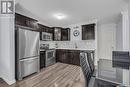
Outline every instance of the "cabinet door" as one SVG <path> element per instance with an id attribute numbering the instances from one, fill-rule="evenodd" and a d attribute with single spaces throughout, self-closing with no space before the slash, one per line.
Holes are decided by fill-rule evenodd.
<path id="1" fill-rule="evenodd" d="M 56 50 L 56 62 L 61 62 L 62 60 L 61 61 L 62 54 L 61 50 Z"/>
<path id="2" fill-rule="evenodd" d="M 86 25 L 82 25 L 82 40 L 94 40 L 95 38 L 95 24 L 90 24 Z"/>
<path id="3" fill-rule="evenodd" d="M 53 32 L 54 32 L 52 28 L 48 27 L 47 26 L 45 30 L 47 30 L 45 32 L 53 34 Z"/>
<path id="4" fill-rule="evenodd" d="M 56 50 L 56 61 L 58 62 L 65 63 L 66 62 L 65 58 L 66 59 L 65 57 L 64 50 Z"/>
<path id="5" fill-rule="evenodd" d="M 80 56 L 79 58 L 80 52 L 78 51 L 74 51 L 73 54 L 73 64 L 76 65 L 80 66 Z"/>
<path id="6" fill-rule="evenodd" d="M 17 14 L 15 14 L 15 24 L 23 26 L 26 26 L 26 18 L 21 15 Z"/>
<path id="7" fill-rule="evenodd" d="M 80 62 L 79 55 L 80 55 L 79 51 L 74 51 L 70 50 L 72 51 L 68 51 L 67 55 L 68 57 L 67 56 L 68 60 L 68 64 L 71 64 L 80 66 Z"/>
<path id="8" fill-rule="evenodd" d="M 57 41 L 61 41 L 61 29 L 59 28 L 54 28 L 54 40 Z"/>
<path id="9" fill-rule="evenodd" d="M 68 60 L 67 53 L 64 51 L 62 54 L 62 61 L 63 63 L 67 63 L 67 65 L 69 61 Z"/>
<path id="10" fill-rule="evenodd" d="M 61 32 L 61 37 L 62 41 L 66 41 L 70 40 L 70 29 L 68 28 L 64 29 L 62 29 Z"/>
<path id="11" fill-rule="evenodd" d="M 68 62 L 66 63 L 70 64 L 73 64 L 73 53 L 68 50 L 67 54 L 67 58 Z"/>

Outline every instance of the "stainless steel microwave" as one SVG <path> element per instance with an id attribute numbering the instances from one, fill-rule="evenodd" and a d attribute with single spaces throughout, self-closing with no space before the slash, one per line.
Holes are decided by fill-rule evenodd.
<path id="1" fill-rule="evenodd" d="M 52 39 L 52 34 L 50 33 L 42 32 L 42 40 L 47 41 L 51 41 Z"/>

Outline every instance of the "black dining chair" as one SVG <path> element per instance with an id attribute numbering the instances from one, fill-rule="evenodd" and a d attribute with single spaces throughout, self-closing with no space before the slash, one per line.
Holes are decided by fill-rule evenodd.
<path id="1" fill-rule="evenodd" d="M 93 75 L 95 70 L 94 61 L 94 53 L 92 52 L 87 52 L 87 57 L 88 61 L 91 71 L 91 75 L 93 76 L 95 75 Z"/>
<path id="2" fill-rule="evenodd" d="M 91 71 L 88 61 L 87 57 L 87 53 L 83 52 L 81 53 L 80 54 L 80 64 L 84 75 L 85 81 L 85 87 L 88 87 L 90 79 L 91 79 Z"/>
<path id="3" fill-rule="evenodd" d="M 92 59 L 91 54 L 92 56 L 91 52 L 81 52 L 80 55 L 80 64 L 84 75 L 85 81 L 85 87 L 118 87 L 116 86 L 120 84 L 117 84 L 103 80 L 99 79 L 95 77 L 94 77 L 92 73 L 93 73 L 95 68 L 94 67 L 94 61 Z"/>

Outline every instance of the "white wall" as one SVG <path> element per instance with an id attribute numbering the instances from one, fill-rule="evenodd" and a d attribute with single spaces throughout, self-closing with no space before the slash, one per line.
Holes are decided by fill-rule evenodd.
<path id="1" fill-rule="evenodd" d="M 129 28 L 130 26 L 130 0 L 129 0 L 129 4 L 128 8 L 129 16 L 128 14 L 129 20 Z M 129 38 L 130 36 L 130 27 L 129 29 Z M 129 45 L 129 52 L 130 50 L 130 43 Z M 129 39 L 129 44 L 130 42 L 130 37 Z"/>
<path id="2" fill-rule="evenodd" d="M 128 14 L 128 10 L 123 11 L 121 12 L 122 14 L 122 27 L 123 41 L 123 51 L 129 51 L 129 44 L 130 46 L 129 40 L 130 36 L 129 38 L 129 21 Z"/>
<path id="3" fill-rule="evenodd" d="M 130 35 L 129 37 L 130 33 L 128 32 L 130 32 L 129 28 L 129 24 L 128 11 L 127 9 L 126 9 L 121 12 L 122 17 L 121 15 L 121 20 L 118 22 L 117 27 L 117 33 L 116 38 L 117 42 L 116 40 L 117 44 L 116 42 L 117 48 L 116 50 L 125 51 L 129 51 L 130 43 L 129 44 Z M 130 82 L 128 81 L 130 81 L 129 77 L 130 75 L 128 70 L 123 70 L 123 84 L 128 85 L 130 84 Z"/>
<path id="4" fill-rule="evenodd" d="M 77 41 L 82 40 L 82 26 L 77 24 L 68 26 L 71 30 L 70 35 L 70 40 L 73 41 L 79 40 Z M 76 29 L 77 30 L 81 33 L 78 34 L 80 35 L 76 37 L 73 35 L 73 33 Z M 78 28 L 75 28 L 76 27 Z"/>
<path id="5" fill-rule="evenodd" d="M 122 17 L 123 15 L 122 20 L 122 25 L 124 26 L 122 26 L 123 40 L 123 51 L 129 51 L 129 44 L 130 46 L 129 40 L 130 36 L 129 38 L 129 21 L 128 14 L 128 10 L 126 10 L 122 12 Z M 123 83 L 127 85 L 130 84 L 130 83 L 129 80 L 130 82 L 129 75 L 129 71 L 127 70 L 123 70 Z"/>
<path id="6" fill-rule="evenodd" d="M 129 13 L 129 27 L 130 25 L 130 0 L 129 1 L 128 11 Z M 130 84 L 130 70 L 129 72 L 129 86 Z M 130 36 L 130 29 L 129 31 L 129 38 Z M 130 45 L 129 47 L 129 53 L 130 51 Z M 129 44 L 130 42 L 130 37 L 129 39 Z"/>
<path id="7" fill-rule="evenodd" d="M 116 44 L 116 24 L 114 23 L 110 23 L 112 24 L 102 24 L 98 25 L 98 58 L 101 59 L 107 59 L 112 60 L 112 51 L 115 50 L 116 46 L 115 42 Z"/>
<path id="8" fill-rule="evenodd" d="M 129 16 L 128 14 L 129 18 L 129 28 L 130 26 L 130 0 L 129 0 L 129 4 L 128 8 Z M 129 86 L 130 84 L 130 70 L 129 72 Z M 130 27 L 129 29 L 129 38 L 130 36 Z M 130 43 L 129 45 L 129 52 L 130 50 Z M 129 39 L 129 44 L 130 42 L 130 37 Z"/>
<path id="9" fill-rule="evenodd" d="M 123 50 L 123 38 L 122 29 L 123 31 L 122 24 L 122 17 L 121 15 L 119 22 L 117 23 L 116 36 L 116 50 L 120 51 Z"/>
<path id="10" fill-rule="evenodd" d="M 0 57 L 0 78 L 4 79 L 8 84 L 12 84 L 15 83 L 15 62 L 14 47 L 14 15 L 10 14 L 11 15 L 0 14 L 0 54 L 1 52 Z"/>

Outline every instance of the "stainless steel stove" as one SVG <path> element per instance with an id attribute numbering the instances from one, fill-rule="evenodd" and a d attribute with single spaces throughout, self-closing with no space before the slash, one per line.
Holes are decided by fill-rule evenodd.
<path id="1" fill-rule="evenodd" d="M 40 47 L 40 68 L 42 68 L 52 65 L 56 63 L 55 54 L 55 49 L 49 49 L 49 44 L 41 44 Z"/>
<path id="2" fill-rule="evenodd" d="M 46 50 L 46 59 L 45 66 L 48 66 L 56 63 L 55 54 L 55 49 L 50 49 Z"/>

